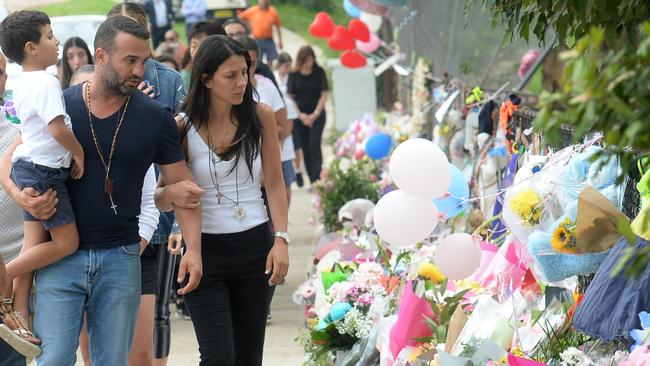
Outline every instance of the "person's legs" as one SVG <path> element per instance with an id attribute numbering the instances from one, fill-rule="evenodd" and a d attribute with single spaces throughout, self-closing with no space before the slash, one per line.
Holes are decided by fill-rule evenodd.
<path id="1" fill-rule="evenodd" d="M 29 298 L 31 291 L 33 279 L 33 272 L 29 271 L 14 279 L 13 286 L 6 287 L 3 296 L 6 301 L 12 302 L 12 308 L 15 313 L 11 316 L 6 316 L 4 323 L 9 329 L 14 330 L 24 327 L 31 329 L 28 322 L 29 316 Z M 12 263 L 20 258 L 23 253 L 45 241 L 49 240 L 47 234 L 40 221 L 24 221 L 24 229 L 23 246 L 20 255 L 15 259 L 9 263 L 7 267 Z M 38 345 L 41 341 L 31 335 L 22 339 Z M 11 278 L 11 274 L 7 270 L 7 275 Z"/>
<path id="2" fill-rule="evenodd" d="M 131 346 L 141 294 L 140 271 L 140 247 L 139 242 L 115 248 L 89 251 L 91 255 L 90 288 L 86 307 L 91 358 L 93 365 L 99 366 L 106 365 L 128 365 L 128 356 Z"/>
<path id="3" fill-rule="evenodd" d="M 7 271 L 10 277 L 14 278 L 31 272 L 49 265 L 73 253 L 77 250 L 79 241 L 76 224 L 72 223 L 54 227 L 49 230 L 53 240 L 47 242 L 47 236 L 42 223 L 33 221 L 25 221 L 25 232 L 33 231 L 35 236 L 46 239 L 30 246 L 15 259 L 10 262 L 7 266 Z"/>
<path id="4" fill-rule="evenodd" d="M 308 147 L 305 151 L 310 150 L 309 159 L 305 153 L 305 158 L 310 180 L 312 183 L 320 179 L 320 175 L 322 168 L 322 164 L 323 160 L 322 156 L 321 143 L 326 120 L 325 112 L 322 112 L 320 116 L 316 120 L 313 125 L 309 134 Z M 309 164 L 307 166 L 307 160 L 310 160 Z"/>
<path id="5" fill-rule="evenodd" d="M 154 248 L 149 244 L 140 256 L 141 272 L 141 295 L 139 311 L 137 316 L 133 342 L 129 356 L 129 365 L 137 366 L 142 365 L 152 365 L 153 361 L 153 327 L 156 286 L 157 269 L 156 262 L 156 254 Z"/>
<path id="6" fill-rule="evenodd" d="M 249 279 L 235 280 L 231 281 L 231 297 L 232 317 L 236 359 L 235 365 L 240 366 L 262 366 L 262 361 L 267 315 L 272 297 L 274 287 L 268 286 L 268 277 L 261 277 L 253 279 Z"/>
<path id="7" fill-rule="evenodd" d="M 199 347 L 200 357 L 200 366 L 231 366 L 235 364 L 235 358 L 232 316 L 231 317 L 230 289 L 227 282 L 204 277 L 198 288 L 185 296 L 185 302 L 189 309 Z M 263 319 L 266 320 L 266 312 Z"/>
<path id="8" fill-rule="evenodd" d="M 303 156 L 302 145 L 301 141 L 297 127 L 292 128 L 292 135 L 294 146 L 295 157 L 294 162 L 294 169 L 296 173 L 296 182 L 299 188 L 304 185 L 304 180 L 302 174 L 302 168 Z M 297 118 L 294 122 L 294 127 L 301 123 Z"/>
<path id="9" fill-rule="evenodd" d="M 25 357 L 18 352 L 4 340 L 0 339 L 0 359 L 3 365 L 12 366 L 26 366 L 26 361 Z M 11 282 L 5 268 L 3 257 L 0 254 L 0 289 L 11 287 Z M 0 316 L 0 325 L 4 324 Z"/>
<path id="10" fill-rule="evenodd" d="M 75 364 L 79 336 L 83 320 L 84 308 L 89 290 L 88 286 L 90 279 L 89 277 L 92 263 L 89 251 L 82 250 L 62 259 L 54 264 L 39 270 L 35 274 L 35 310 L 34 325 L 36 336 L 42 340 L 42 353 L 36 360 L 38 366 L 71 366 Z M 115 321 L 106 321 L 112 325 Z"/>
<path id="11" fill-rule="evenodd" d="M 287 201 L 288 207 L 290 204 L 291 190 L 291 186 L 294 181 L 296 177 L 295 172 L 293 166 L 293 160 L 282 161 L 282 171 L 285 184 L 286 193 L 287 197 Z"/>
<path id="12" fill-rule="evenodd" d="M 135 329 L 133 336 L 133 342 L 129 356 L 128 364 L 132 366 L 138 366 L 145 365 L 149 366 L 153 364 L 153 325 L 155 298 L 153 294 L 141 295 L 140 306 L 137 317 Z"/>
<path id="13" fill-rule="evenodd" d="M 80 352 L 82 356 L 82 359 L 84 366 L 92 366 L 92 363 L 90 357 L 89 347 L 89 343 L 87 329 L 87 321 L 84 315 L 84 319 L 81 333 L 79 339 L 79 346 Z"/>
<path id="14" fill-rule="evenodd" d="M 308 175 L 311 181 L 312 148 L 310 143 L 311 139 L 312 128 L 306 126 L 301 122 L 294 125 L 294 127 L 297 127 L 299 138 L 302 143 L 302 148 L 305 168 Z"/>

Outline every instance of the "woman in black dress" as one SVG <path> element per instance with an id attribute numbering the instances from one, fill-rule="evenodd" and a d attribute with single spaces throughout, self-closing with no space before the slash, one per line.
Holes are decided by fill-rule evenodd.
<path id="1" fill-rule="evenodd" d="M 288 93 L 297 104 L 299 111 L 299 123 L 295 124 L 302 146 L 305 165 L 311 184 L 320 179 L 322 161 L 321 140 L 326 121 L 325 106 L 328 95 L 328 84 L 325 72 L 317 63 L 313 49 L 309 46 L 304 46 L 299 50 L 296 60 L 295 70 L 289 76 L 287 89 Z"/>

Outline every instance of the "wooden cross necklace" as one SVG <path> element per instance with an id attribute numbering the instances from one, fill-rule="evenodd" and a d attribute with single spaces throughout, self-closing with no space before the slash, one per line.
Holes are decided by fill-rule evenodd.
<path id="1" fill-rule="evenodd" d="M 110 170 L 113 156 L 115 151 L 118 133 L 119 133 L 125 115 L 128 107 L 131 96 L 128 96 L 120 117 L 118 109 L 118 121 L 112 142 L 109 157 L 107 162 L 103 155 L 92 121 L 91 105 L 90 96 L 90 88 L 91 82 L 87 81 L 85 89 L 86 103 L 88 114 L 89 123 L 95 146 L 105 171 L 104 190 L 106 194 L 108 194 L 111 205 L 110 207 L 117 216 L 117 206 L 114 202 L 113 197 L 113 181 L 110 175 Z"/>

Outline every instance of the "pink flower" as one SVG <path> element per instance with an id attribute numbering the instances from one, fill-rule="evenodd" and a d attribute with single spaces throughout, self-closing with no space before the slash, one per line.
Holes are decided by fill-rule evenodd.
<path id="1" fill-rule="evenodd" d="M 372 183 L 376 183 L 378 179 L 378 177 L 377 176 L 373 174 L 373 175 L 370 176 L 370 179 Z"/>
<path id="2" fill-rule="evenodd" d="M 619 366 L 650 366 L 650 349 L 646 346 L 639 346 L 634 349 L 630 354 L 629 358 L 623 362 L 619 363 Z"/>

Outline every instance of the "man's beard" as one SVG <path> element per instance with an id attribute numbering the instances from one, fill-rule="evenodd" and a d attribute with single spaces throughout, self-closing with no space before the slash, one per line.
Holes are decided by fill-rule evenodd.
<path id="1" fill-rule="evenodd" d="M 122 80 L 119 74 L 115 70 L 109 62 L 106 67 L 102 75 L 103 82 L 105 88 L 112 91 L 116 94 L 125 96 L 130 94 L 137 88 L 130 87 L 124 84 L 124 80 Z"/>

